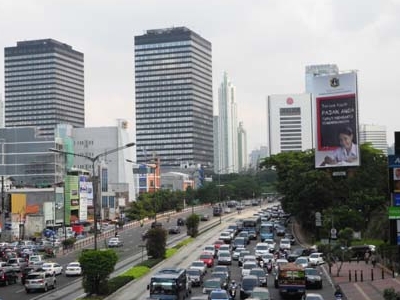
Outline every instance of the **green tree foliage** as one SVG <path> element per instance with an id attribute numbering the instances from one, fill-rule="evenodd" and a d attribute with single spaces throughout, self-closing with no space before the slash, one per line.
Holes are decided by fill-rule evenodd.
<path id="1" fill-rule="evenodd" d="M 91 294 L 105 294 L 108 293 L 100 288 L 107 286 L 107 282 L 110 274 L 113 272 L 118 259 L 115 251 L 111 250 L 99 251 L 101 250 L 88 250 L 82 252 L 79 258 L 79 261 L 82 267 L 83 273 L 83 278 L 82 282 L 85 292 Z"/>
<path id="2" fill-rule="evenodd" d="M 146 248 L 148 255 L 154 259 L 160 258 L 164 258 L 165 256 L 166 250 L 167 232 L 165 229 L 161 228 L 153 228 L 155 229 L 150 229 L 148 233 L 148 237 L 146 243 Z"/>
<path id="3" fill-rule="evenodd" d="M 373 217 L 385 211 L 388 203 L 387 174 L 387 163 L 386 158 L 381 151 L 372 148 L 370 144 L 363 144 L 360 149 L 361 167 L 346 168 L 342 167 L 322 169 L 315 169 L 314 162 L 314 151 L 294 152 L 281 153 L 267 158 L 261 163 L 261 167 L 268 169 L 275 169 L 278 179 L 276 185 L 277 191 L 285 195 L 282 202 L 283 208 L 297 217 L 305 228 L 311 232 L 315 232 L 315 221 L 314 216 L 317 211 L 322 213 L 324 229 L 327 233 L 332 226 L 340 230 L 348 227 L 366 234 L 386 233 L 388 222 L 382 223 L 374 222 L 374 226 L 381 225 L 380 230 L 368 230 Z M 346 171 L 347 176 L 337 177 L 332 175 L 332 171 Z"/>
<path id="4" fill-rule="evenodd" d="M 198 229 L 200 221 L 200 219 L 198 215 L 196 214 L 191 214 L 186 220 L 187 231 L 190 236 L 192 237 L 196 237 L 198 234 Z"/>

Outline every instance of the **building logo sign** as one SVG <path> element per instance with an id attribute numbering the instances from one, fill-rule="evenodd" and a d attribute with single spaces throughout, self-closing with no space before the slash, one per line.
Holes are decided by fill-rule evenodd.
<path id="1" fill-rule="evenodd" d="M 334 77 L 330 79 L 330 86 L 334 88 L 338 87 L 340 84 L 339 78 L 335 77 Z"/>

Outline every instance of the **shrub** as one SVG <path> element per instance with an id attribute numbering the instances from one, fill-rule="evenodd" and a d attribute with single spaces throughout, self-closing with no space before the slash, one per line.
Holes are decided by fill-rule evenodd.
<path id="1" fill-rule="evenodd" d="M 156 265 L 162 261 L 164 259 L 162 258 L 158 258 L 156 259 L 152 258 L 147 260 L 146 260 L 138 264 L 137 266 L 144 266 L 150 268 L 154 267 Z"/>

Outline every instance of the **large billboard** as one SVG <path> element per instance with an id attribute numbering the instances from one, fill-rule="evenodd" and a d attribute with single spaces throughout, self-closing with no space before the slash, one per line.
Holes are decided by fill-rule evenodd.
<path id="1" fill-rule="evenodd" d="M 314 124 L 315 154 L 315 167 L 319 168 L 351 166 L 360 166 L 360 161 L 358 135 L 358 121 L 357 74 L 353 72 L 338 74 L 313 77 L 313 86 L 314 90 L 313 97 Z"/>

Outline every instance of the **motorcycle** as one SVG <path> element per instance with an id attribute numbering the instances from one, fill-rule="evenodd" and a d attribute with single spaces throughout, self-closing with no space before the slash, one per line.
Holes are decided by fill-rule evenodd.
<path id="1" fill-rule="evenodd" d="M 334 297 L 335 295 L 335 300 L 342 300 L 343 298 L 341 293 L 335 293 Z"/>
<path id="2" fill-rule="evenodd" d="M 269 261 L 266 265 L 267 272 L 270 274 L 272 272 L 273 266 L 271 261 Z"/>
<path id="3" fill-rule="evenodd" d="M 237 287 L 235 286 L 231 286 L 229 289 L 229 295 L 230 299 L 235 299 L 236 295 L 236 293 Z"/>

